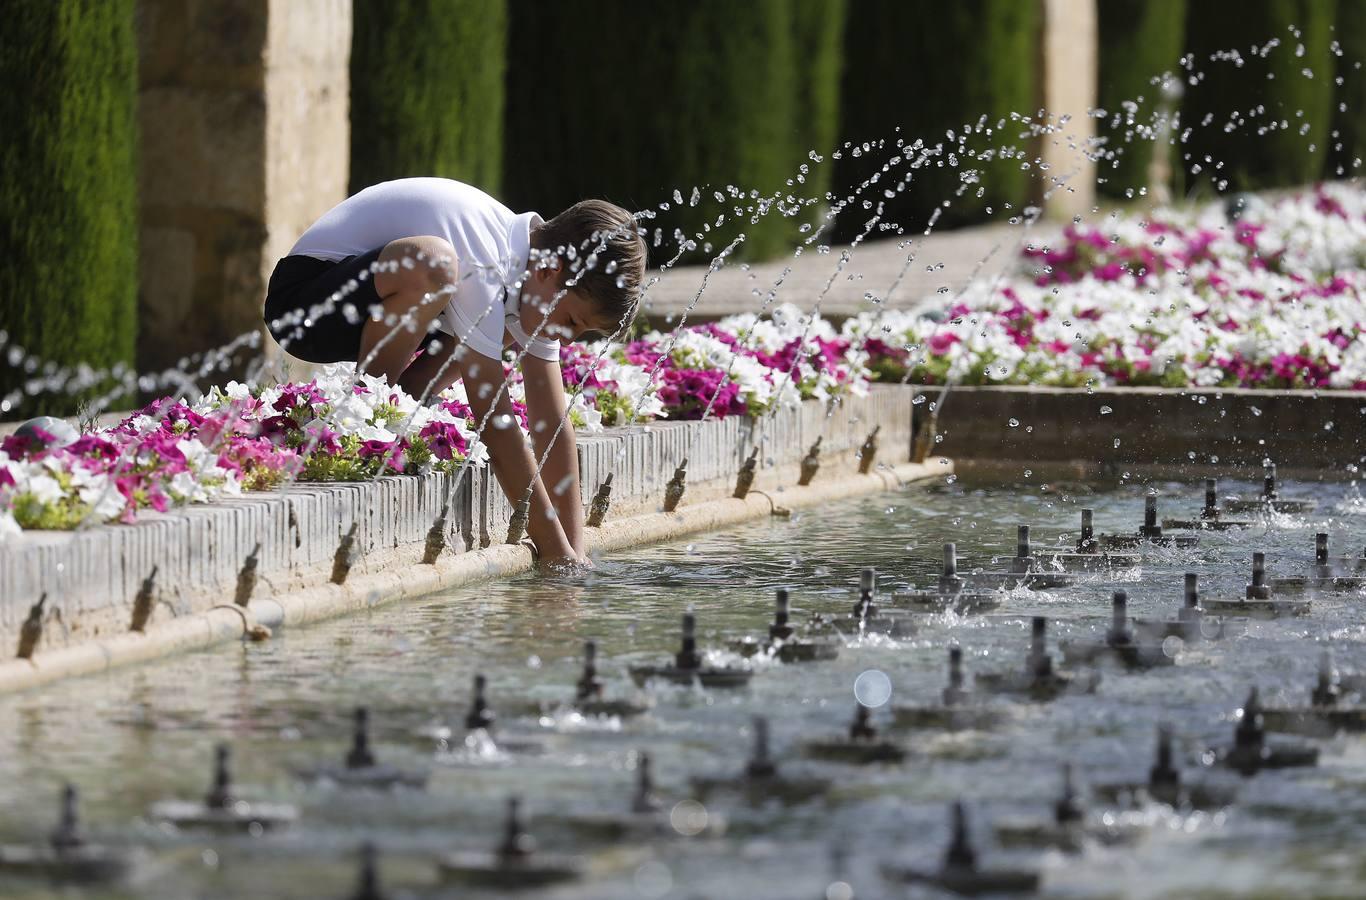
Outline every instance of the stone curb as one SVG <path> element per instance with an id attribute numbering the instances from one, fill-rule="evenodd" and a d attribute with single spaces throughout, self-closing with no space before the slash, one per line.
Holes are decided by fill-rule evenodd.
<path id="1" fill-rule="evenodd" d="M 1025 468 L 1059 464 L 1087 478 L 1142 470 L 1180 477 L 1260 472 L 1264 459 L 1271 459 L 1285 475 L 1321 477 L 1336 467 L 1343 475 L 1349 466 L 1362 467 L 1366 453 L 1366 392 L 1219 388 L 1162 388 L 1146 387 L 1077 389 L 1015 386 L 952 387 L 936 427 L 943 441 L 935 448 L 959 461 L 961 468 L 1001 469 L 1002 460 L 1017 463 L 1004 469 L 1016 477 Z M 936 400 L 940 387 L 920 387 L 915 390 Z M 930 405 L 917 406 L 917 419 L 923 418 Z"/>
<path id="2" fill-rule="evenodd" d="M 410 599 L 481 580 L 525 572 L 535 564 L 526 546 L 497 545 L 443 558 L 432 566 L 420 565 L 420 548 L 396 554 L 384 568 L 355 576 L 342 585 L 327 583 L 289 592 L 283 596 L 254 601 L 245 609 L 227 604 L 151 625 L 142 633 L 124 632 L 99 640 L 36 653 L 32 660 L 10 660 L 0 663 L 0 694 L 22 691 L 65 678 L 99 673 L 115 667 L 248 637 L 256 626 L 274 627 L 300 625 L 402 599 Z M 610 551 L 731 525 L 769 515 L 773 506 L 766 497 L 752 494 L 744 500 L 725 498 L 683 505 L 674 513 L 650 513 L 607 521 L 601 529 L 590 529 L 589 542 L 593 550 Z M 827 465 L 810 487 L 789 486 L 779 495 L 783 506 L 797 508 L 894 489 L 905 484 L 952 472 L 949 461 L 937 459 L 925 464 L 905 463 L 882 465 L 868 475 L 843 470 L 833 479 Z"/>

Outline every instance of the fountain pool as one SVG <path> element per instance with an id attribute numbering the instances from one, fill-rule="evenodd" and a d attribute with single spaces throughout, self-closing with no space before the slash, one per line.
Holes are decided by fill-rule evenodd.
<path id="1" fill-rule="evenodd" d="M 921 616 L 913 636 L 846 639 L 836 659 L 794 664 L 760 661 L 749 686 L 725 691 L 657 683 L 638 694 L 627 668 L 673 657 L 682 612 L 696 613 L 698 644 L 718 662 L 744 663 L 725 646 L 743 634 L 766 635 L 777 587 L 789 587 L 794 625 L 816 612 L 846 614 L 857 598 L 860 567 L 877 567 L 877 597 L 935 583 L 945 541 L 957 543 L 960 572 L 1009 569 L 1018 524 L 1030 524 L 1036 556 L 1076 546 L 1082 507 L 1093 509 L 1096 533 L 1135 532 L 1143 521 L 1145 493 L 1158 490 L 1163 515 L 1197 515 L 1203 500 L 1202 480 L 1097 488 L 1078 483 L 987 483 L 963 477 L 602 558 L 588 576 L 564 579 L 527 576 L 466 588 L 247 643 L 63 683 L 0 701 L 0 844 L 42 841 L 55 824 L 62 783 L 80 787 L 86 829 L 104 843 L 148 848 L 130 883 L 76 888 L 0 875 L 5 897 L 349 897 L 356 891 L 358 847 L 375 842 L 387 896 L 494 896 L 496 890 L 442 884 L 435 860 L 456 851 L 492 851 L 502 839 L 507 798 L 516 794 L 542 853 L 581 856 L 589 868 L 583 879 L 545 888 L 539 896 L 572 898 L 735 897 L 903 896 L 909 888 L 884 879 L 885 866 L 938 866 L 949 840 L 948 805 L 964 799 L 980 864 L 1040 869 L 1045 893 L 1061 896 L 1350 895 L 1366 867 L 1366 740 L 1349 735 L 1318 740 L 1318 767 L 1264 772 L 1248 779 L 1201 764 L 1209 749 L 1233 739 L 1233 714 L 1254 684 L 1266 706 L 1306 706 L 1326 647 L 1344 673 L 1366 671 L 1366 598 L 1359 592 L 1315 595 L 1309 616 L 1251 621 L 1237 637 L 1188 645 L 1168 641 L 1176 664 L 1134 673 L 1107 667 L 1097 690 L 1038 703 L 991 696 L 1005 718 L 992 730 L 951 732 L 893 727 L 893 707 L 936 702 L 945 683 L 946 649 L 961 645 L 967 674 L 1022 667 L 1034 614 L 1049 617 L 1048 645 L 1059 665 L 1061 640 L 1105 640 L 1113 590 L 1126 590 L 1131 617 L 1171 619 L 1183 601 L 1183 573 L 1197 572 L 1202 598 L 1242 596 L 1258 550 L 1271 578 L 1305 574 L 1314 564 L 1315 532 L 1327 531 L 1333 555 L 1359 555 L 1366 544 L 1366 509 L 1348 484 L 1284 482 L 1281 496 L 1319 500 L 1316 513 L 1258 517 L 1251 529 L 1202 532 L 1196 548 L 1145 547 L 1140 569 L 1084 574 L 1071 587 L 1012 591 L 982 616 Z M 1068 762 L 1082 802 L 1100 808 L 1088 785 L 1147 777 L 1159 722 L 1173 729 L 1175 760 L 1185 774 L 1237 791 L 1229 807 L 1181 816 L 1146 807 L 1146 837 L 1126 847 L 1088 847 L 1078 855 L 1003 847 L 992 837 L 992 821 L 1050 814 Z M 182 831 L 147 820 L 155 802 L 202 798 L 213 782 L 214 746 L 230 742 L 238 797 L 298 806 L 297 822 L 262 834 Z M 755 714 L 767 717 L 771 755 L 785 775 L 830 781 L 822 796 L 790 804 L 754 802 L 723 792 L 692 800 L 690 779 L 741 772 L 750 751 Z M 296 770 L 343 761 L 357 705 L 369 708 L 370 748 L 383 763 L 429 774 L 424 790 L 357 791 L 299 780 Z M 858 766 L 801 757 L 803 743 L 845 735 L 858 701 L 873 707 L 871 723 L 907 750 L 903 761 Z M 639 752 L 647 752 L 668 823 L 662 833 L 608 838 L 578 822 L 630 814 Z M 623 720 L 585 721 L 556 706 L 573 701 L 586 640 L 597 641 L 597 669 L 607 695 L 646 700 L 652 710 Z M 474 674 L 486 674 L 494 742 L 462 742 Z M 1220 495 L 1255 494 L 1260 482 L 1227 480 Z"/>

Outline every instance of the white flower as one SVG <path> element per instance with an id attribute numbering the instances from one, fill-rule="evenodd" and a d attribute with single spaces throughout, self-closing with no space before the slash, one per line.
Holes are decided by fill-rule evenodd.
<path id="1" fill-rule="evenodd" d="M 60 483 L 51 476 L 30 470 L 27 477 L 23 481 L 18 483 L 19 493 L 27 493 L 40 503 L 45 504 L 53 504 L 61 501 L 65 496 L 65 492 Z"/>
<path id="2" fill-rule="evenodd" d="M 22 530 L 11 512 L 7 509 L 0 509 L 0 543 L 10 538 L 21 536 Z"/>
<path id="3" fill-rule="evenodd" d="M 365 425 L 356 430 L 355 435 L 362 441 L 380 441 L 388 443 L 397 439 L 397 435 L 385 428 L 375 425 Z"/>

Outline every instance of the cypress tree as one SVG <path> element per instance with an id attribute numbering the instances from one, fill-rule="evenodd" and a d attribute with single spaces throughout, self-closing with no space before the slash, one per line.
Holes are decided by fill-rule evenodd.
<path id="1" fill-rule="evenodd" d="M 830 157 L 836 141 L 839 122 L 840 83 L 844 57 L 844 36 L 848 11 L 847 0 L 793 0 L 797 78 L 794 86 L 796 94 L 796 156 L 790 167 L 801 179 L 796 190 L 804 197 L 823 198 L 831 186 L 835 160 Z M 805 221 L 819 222 L 828 206 L 824 201 L 813 205 L 813 209 L 801 218 Z M 810 159 L 811 151 L 823 158 L 820 162 Z M 799 171 L 803 164 L 808 168 L 804 174 Z"/>
<path id="2" fill-rule="evenodd" d="M 1147 171 L 1154 147 L 1149 129 L 1161 101 L 1160 87 L 1152 81 L 1166 71 L 1181 76 L 1178 64 L 1184 45 L 1186 0 L 1105 0 L 1099 4 L 1099 107 L 1108 114 L 1096 124 L 1098 133 L 1107 137 L 1107 157 L 1098 164 L 1099 191 L 1116 198 L 1135 196 L 1147 183 Z M 1125 108 L 1125 102 L 1137 103 L 1136 113 Z"/>
<path id="3" fill-rule="evenodd" d="M 975 155 L 1002 145 L 1032 159 L 1034 142 L 1021 139 L 1022 126 L 1009 118 L 1011 113 L 1032 114 L 1038 105 L 1040 5 L 1016 0 L 961 0 L 952 4 L 931 0 L 862 0 L 850 14 L 845 36 L 845 68 L 841 96 L 841 139 L 854 142 L 853 150 L 844 152 L 836 170 L 836 194 L 848 194 L 892 157 L 897 137 L 908 146 L 921 139 L 928 148 L 943 142 L 944 150 L 913 171 L 909 185 L 894 198 L 885 197 L 882 189 L 875 189 L 841 216 L 840 234 L 846 238 L 861 231 L 879 201 L 884 204 L 884 220 L 908 229 L 922 229 L 934 209 L 952 198 L 938 221 L 951 224 L 982 220 L 1007 202 L 1018 208 L 1030 196 L 1031 176 L 1016 157 L 995 152 L 986 162 Z M 949 154 L 968 125 L 975 126 L 983 115 L 990 132 L 969 137 L 970 159 Z M 882 188 L 894 191 L 908 171 L 904 164 Z M 865 141 L 874 144 L 868 153 L 861 148 Z M 956 139 L 945 138 L 952 129 Z"/>
<path id="4" fill-rule="evenodd" d="M 429 175 L 456 178 L 495 193 L 499 187 L 502 169 L 507 33 L 507 0 L 354 0 L 351 70 L 351 193 L 378 182 L 404 177 Z"/>
<path id="5" fill-rule="evenodd" d="M 1193 181 L 1209 183 L 1219 190 L 1253 190 L 1311 182 L 1319 176 L 1330 141 L 1334 57 L 1329 49 L 1336 0 L 1259 0 L 1235 5 L 1204 2 L 1189 3 L 1186 40 L 1200 81 L 1188 87 L 1182 113 L 1183 127 L 1192 129 L 1186 144 L 1185 166 Z M 1236 51 L 1243 64 L 1209 58 L 1222 51 Z M 1280 45 L 1260 52 L 1274 39 Z"/>
<path id="6" fill-rule="evenodd" d="M 137 312 L 137 59 L 133 0 L 30 0 L 5 5 L 5 38 L 0 47 L 0 122 L 4 122 L 0 145 L 0 328 L 9 333 L 4 353 L 17 346 L 43 361 L 33 372 L 6 359 L 0 366 L 0 397 L 23 389 L 23 381 L 81 363 L 98 370 L 132 362 Z M 69 388 L 62 395 L 45 394 L 0 411 L 0 416 L 73 412 L 81 393 Z M 110 385 L 91 384 L 90 393 Z"/>
<path id="7" fill-rule="evenodd" d="M 1335 35 L 1341 55 L 1335 58 L 1335 84 L 1333 102 L 1333 129 L 1338 135 L 1331 139 L 1325 176 L 1331 178 L 1351 177 L 1361 172 L 1360 160 L 1366 156 L 1366 4 L 1355 0 L 1338 0 Z"/>
<path id="8" fill-rule="evenodd" d="M 750 195 L 807 194 L 805 185 L 786 186 L 812 135 L 798 132 L 794 12 L 792 0 L 758 0 L 737 4 L 722 0 L 697 0 L 684 4 L 645 4 L 623 0 L 603 0 L 585 5 L 512 0 L 505 166 L 506 194 L 516 208 L 536 208 L 549 217 L 582 198 L 601 197 L 632 209 L 651 209 L 656 216 L 642 224 L 662 231 L 662 245 L 651 250 L 658 262 L 675 255 L 674 228 L 696 240 L 700 256 L 710 244 L 713 255 L 743 231 L 747 237 L 737 254 L 760 259 L 789 248 L 794 224 L 774 209 L 751 223 L 763 204 Z"/>

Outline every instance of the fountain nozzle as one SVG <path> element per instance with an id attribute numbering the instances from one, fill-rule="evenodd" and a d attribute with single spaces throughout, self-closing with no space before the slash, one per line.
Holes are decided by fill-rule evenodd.
<path id="1" fill-rule="evenodd" d="M 586 525 L 590 527 L 601 527 L 606 515 L 610 508 L 613 473 L 608 474 L 597 490 L 591 503 Z"/>
<path id="2" fill-rule="evenodd" d="M 663 508 L 665 512 L 674 512 L 682 498 L 686 488 L 686 469 L 688 460 L 684 458 L 677 467 L 673 475 L 666 484 Z"/>

